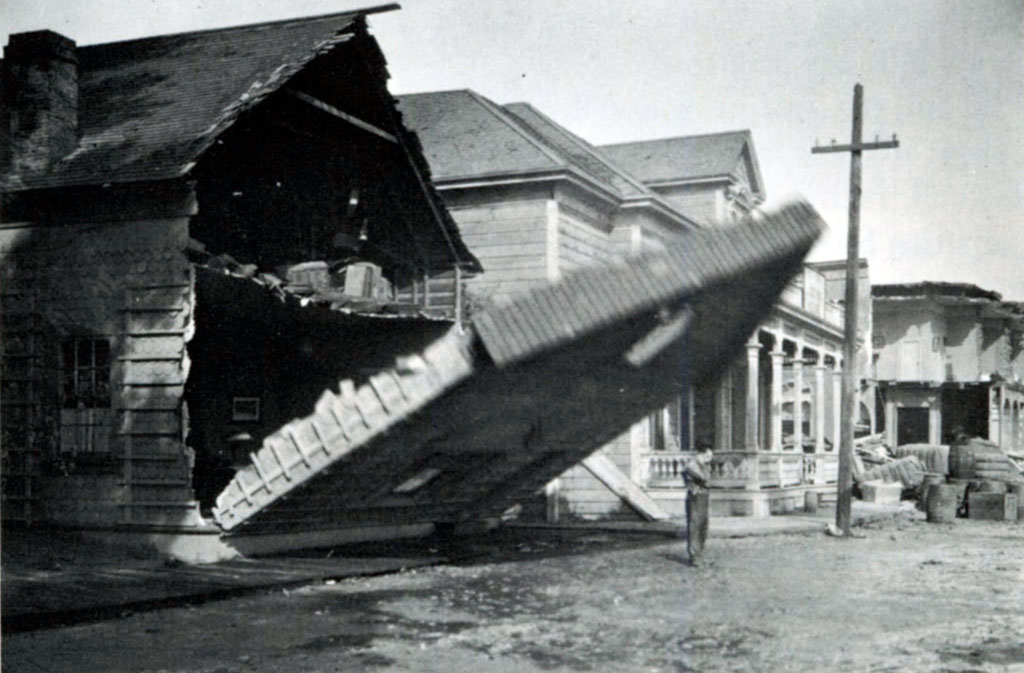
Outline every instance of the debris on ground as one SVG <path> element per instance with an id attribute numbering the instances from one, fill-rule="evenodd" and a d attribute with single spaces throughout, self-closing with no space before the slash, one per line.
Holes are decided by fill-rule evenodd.
<path id="1" fill-rule="evenodd" d="M 908 456 L 903 458 L 892 459 L 876 466 L 865 470 L 860 479 L 862 489 L 864 483 L 879 480 L 886 482 L 901 482 L 904 488 L 913 489 L 917 487 L 923 482 L 926 470 L 924 466 L 916 456 Z"/>
<path id="2" fill-rule="evenodd" d="M 878 504 L 899 504 L 903 490 L 903 483 L 895 482 L 888 483 L 882 480 L 877 480 L 873 481 L 865 482 L 860 485 L 862 500 Z"/>
<path id="3" fill-rule="evenodd" d="M 924 466 L 927 471 L 944 475 L 949 475 L 949 445 L 916 443 L 897 446 L 893 451 L 893 455 L 897 458 L 902 458 L 915 455 Z"/>

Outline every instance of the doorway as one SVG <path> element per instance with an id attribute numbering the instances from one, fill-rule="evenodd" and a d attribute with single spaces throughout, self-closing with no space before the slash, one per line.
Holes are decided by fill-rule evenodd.
<path id="1" fill-rule="evenodd" d="M 897 445 L 916 443 L 927 443 L 929 439 L 929 409 L 925 407 L 902 407 L 897 409 Z"/>

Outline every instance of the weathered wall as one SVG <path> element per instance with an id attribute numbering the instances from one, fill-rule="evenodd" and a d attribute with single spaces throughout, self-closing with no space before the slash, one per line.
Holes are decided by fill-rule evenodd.
<path id="1" fill-rule="evenodd" d="M 558 190 L 558 266 L 561 274 L 583 267 L 611 263 L 617 254 L 611 237 L 611 223 L 607 214 L 584 200 L 565 193 L 565 190 Z"/>
<path id="2" fill-rule="evenodd" d="M 971 312 L 951 312 L 946 319 L 945 347 L 949 370 L 954 381 L 978 381 L 981 373 L 979 356 L 981 347 L 981 329 L 976 316 Z"/>
<path id="3" fill-rule="evenodd" d="M 1004 322 L 1000 319 L 986 319 L 981 322 L 981 350 L 979 358 L 979 369 L 982 376 L 986 375 L 997 374 L 1004 377 L 1010 377 L 1013 373 L 1010 365 L 1011 353 L 1009 334 L 1004 328 Z"/>
<path id="4" fill-rule="evenodd" d="M 4 357 L 5 394 L 13 391 L 6 385 L 17 383 L 28 412 L 21 427 L 6 413 L 17 399 L 4 394 L 5 425 L 3 442 L 5 454 L 32 454 L 32 476 L 19 477 L 19 470 L 8 470 L 4 477 L 19 480 L 30 489 L 30 511 L 4 503 L 5 518 L 43 519 L 65 523 L 178 523 L 190 517 L 189 454 L 182 442 L 181 388 L 188 369 L 184 346 L 191 326 L 191 290 L 189 268 L 185 253 L 188 235 L 187 217 L 114 223 L 96 222 L 49 226 L 9 226 L 0 230 L 0 267 L 3 271 L 4 348 L 16 338 L 24 344 L 29 337 L 13 332 L 30 317 L 38 326 L 32 339 L 41 347 L 27 369 L 22 358 Z M 78 371 L 69 360 L 83 346 L 109 351 L 109 355 L 80 355 Z"/>
<path id="5" fill-rule="evenodd" d="M 580 463 L 568 470 L 559 477 L 559 515 L 562 520 L 582 519 L 589 520 L 637 520 L 641 516 Z M 628 431 L 600 449 L 627 477 L 631 470 L 630 447 L 630 432 Z"/>
<path id="6" fill-rule="evenodd" d="M 876 337 L 877 353 L 876 376 L 880 380 L 927 381 L 946 381 L 946 342 L 945 323 L 940 310 L 929 304 L 918 302 L 884 302 L 876 300 L 874 307 L 874 333 Z"/>
<path id="7" fill-rule="evenodd" d="M 615 253 L 621 257 L 663 250 L 671 241 L 681 235 L 682 230 L 677 223 L 647 211 L 631 210 L 618 211 L 614 217 L 614 227 L 611 233 L 612 246 Z"/>
<path id="8" fill-rule="evenodd" d="M 676 209 L 702 224 L 709 225 L 719 222 L 724 217 L 724 206 L 723 185 L 699 185 L 652 188 L 667 199 Z"/>
<path id="9" fill-rule="evenodd" d="M 1012 377 L 1016 380 L 1024 378 L 1024 336 L 1019 332 L 1010 333 L 1009 340 L 1010 348 L 1009 352 L 1011 358 L 1009 366 Z"/>
<path id="10" fill-rule="evenodd" d="M 824 275 L 809 267 L 804 267 L 803 272 L 803 308 L 822 320 L 823 319 L 825 310 L 826 286 L 826 280 Z"/>
<path id="11" fill-rule="evenodd" d="M 506 188 L 490 191 L 486 194 L 467 194 L 451 191 L 441 193 L 450 212 L 457 223 L 464 242 L 480 261 L 485 272 L 466 281 L 466 292 L 477 300 L 489 299 L 499 301 L 547 280 L 547 204 L 550 191 Z"/>

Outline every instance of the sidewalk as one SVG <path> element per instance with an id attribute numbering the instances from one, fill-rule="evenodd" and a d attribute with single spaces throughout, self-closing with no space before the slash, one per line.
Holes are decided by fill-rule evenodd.
<path id="1" fill-rule="evenodd" d="M 137 611 L 197 603 L 274 588 L 279 589 L 319 582 L 397 572 L 464 559 L 443 555 L 430 541 L 414 541 L 388 545 L 379 543 L 344 549 L 337 556 L 324 551 L 280 557 L 234 560 L 210 565 L 190 566 L 165 564 L 158 559 L 141 559 L 100 549 L 87 548 L 60 534 L 47 534 L 46 540 L 32 538 L 45 533 L 5 533 L 2 575 L 2 631 L 6 633 L 54 627 L 78 622 L 114 618 Z M 834 517 L 834 510 L 825 508 L 816 515 L 790 515 L 757 519 L 740 517 L 712 518 L 709 533 L 713 539 L 798 533 L 821 533 Z M 672 522 L 603 522 L 568 524 L 506 524 L 507 528 L 525 533 L 532 529 L 646 533 L 680 538 L 685 532 L 683 524 Z M 884 507 L 855 502 L 853 517 L 854 525 L 906 515 L 913 511 L 911 503 Z M 10 548 L 12 544 L 33 549 L 25 555 Z"/>
<path id="2" fill-rule="evenodd" d="M 763 518 L 745 517 L 712 517 L 709 522 L 708 538 L 737 538 L 800 533 L 822 533 L 828 524 L 835 522 L 835 504 L 821 506 L 816 514 L 805 514 L 801 512 Z M 630 521 L 545 523 L 507 522 L 507 526 L 521 528 L 598 530 L 612 532 L 643 532 L 683 536 L 686 530 L 685 522 L 674 520 L 667 521 L 637 522 Z M 898 517 L 923 517 L 909 500 L 896 505 L 881 505 L 854 500 L 852 504 L 851 524 L 857 526 Z"/>

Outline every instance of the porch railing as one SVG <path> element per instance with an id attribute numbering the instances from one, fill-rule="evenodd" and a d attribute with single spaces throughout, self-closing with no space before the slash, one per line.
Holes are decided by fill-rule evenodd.
<path id="1" fill-rule="evenodd" d="M 720 451 L 714 453 L 709 468 L 709 483 L 712 488 L 775 488 L 802 485 L 836 483 L 838 476 L 838 457 L 836 453 L 808 454 L 792 452 L 772 452 Z M 643 454 L 641 464 L 641 483 L 651 487 L 683 488 L 684 484 L 683 475 L 685 462 L 693 455 L 685 452 L 656 451 Z"/>

